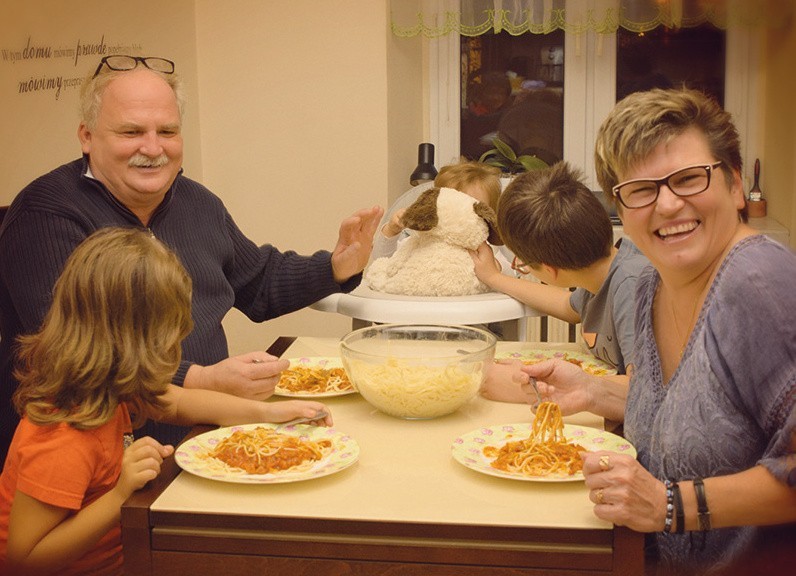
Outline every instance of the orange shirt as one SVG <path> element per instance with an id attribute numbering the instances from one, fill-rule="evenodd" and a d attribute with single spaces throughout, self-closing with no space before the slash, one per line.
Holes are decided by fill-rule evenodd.
<path id="1" fill-rule="evenodd" d="M 131 432 L 130 416 L 126 406 L 121 404 L 110 421 L 101 427 L 89 430 L 77 430 L 66 424 L 36 425 L 24 417 L 17 427 L 0 480 L 0 573 L 6 563 L 10 508 L 17 490 L 42 502 L 78 512 L 114 487 L 120 475 L 124 446 L 123 435 Z M 93 548 L 73 564 L 65 568 L 57 574 L 81 574 L 106 575 L 122 573 L 121 528 L 119 524 L 99 540 Z"/>

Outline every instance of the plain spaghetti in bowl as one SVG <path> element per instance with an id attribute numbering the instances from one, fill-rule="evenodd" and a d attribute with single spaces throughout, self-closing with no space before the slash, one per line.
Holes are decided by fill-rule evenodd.
<path id="1" fill-rule="evenodd" d="M 460 326 L 388 325 L 360 329 L 350 333 L 341 340 L 341 358 L 352 382 L 359 392 L 369 403 L 386 414 L 406 419 L 428 419 L 451 414 L 477 395 L 489 365 L 494 359 L 496 339 L 491 333 L 475 328 Z"/>

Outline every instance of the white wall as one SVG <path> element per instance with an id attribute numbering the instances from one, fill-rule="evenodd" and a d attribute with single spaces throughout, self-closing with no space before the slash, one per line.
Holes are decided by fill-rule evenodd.
<path id="1" fill-rule="evenodd" d="M 224 2 L 197 0 L 196 9 L 204 182 L 222 198 L 244 232 L 258 243 L 267 242 L 303 253 L 333 248 L 341 220 L 359 208 L 386 203 L 390 170 L 387 61 L 388 15 L 385 1 L 338 0 L 334 2 L 237 0 Z M 225 321 L 233 353 L 266 346 L 278 335 L 308 335 L 341 336 L 351 328 L 350 318 L 312 310 L 304 310 L 255 326 L 235 310 Z M 415 151 L 407 151 L 410 164 Z"/>
<path id="2" fill-rule="evenodd" d="M 765 157 L 768 161 L 761 168 L 761 185 L 764 195 L 768 200 L 768 215 L 775 218 L 789 230 L 791 248 L 796 249 L 796 198 L 793 190 L 796 185 L 796 108 L 793 104 L 793 96 L 796 91 L 796 76 L 793 72 L 796 55 L 796 22 L 792 21 L 787 25 L 770 30 L 766 36 L 766 56 L 764 61 L 767 85 L 766 98 L 764 102 L 765 122 Z"/>
<path id="3" fill-rule="evenodd" d="M 69 57 L 11 61 L 32 40 L 32 45 L 67 50 L 81 43 L 99 43 L 103 36 L 106 47 L 128 47 L 134 55 L 158 55 L 174 60 L 189 89 L 185 132 L 185 175 L 201 181 L 221 197 L 243 231 L 255 241 L 304 253 L 333 248 L 341 220 L 359 208 L 381 204 L 408 188 L 408 176 L 416 163 L 417 145 L 423 140 L 421 44 L 401 42 L 390 34 L 388 0 L 290 0 L 138 0 L 12 0 L 0 18 L 0 204 L 7 204 L 30 180 L 80 155 L 76 134 L 78 90 L 62 90 L 57 100 L 52 90 L 18 94 L 19 83 L 30 78 L 79 78 L 93 71 L 101 56 L 80 57 L 76 66 Z M 234 310 L 225 321 L 232 353 L 267 347 L 277 335 L 343 335 L 351 326 L 349 318 L 311 310 L 305 310 L 256 326 Z"/>
<path id="4" fill-rule="evenodd" d="M 112 53 L 161 56 L 174 60 L 185 81 L 189 100 L 197 100 L 193 0 L 141 0 L 131 3 L 120 0 L 5 0 L 0 11 L 0 153 L 0 204 L 8 204 L 23 187 L 36 177 L 64 163 L 79 157 L 81 153 L 77 137 L 79 84 L 86 75 L 94 71 L 102 56 Z M 198 109 L 190 107 L 185 120 L 186 149 L 185 168 L 201 177 Z"/>

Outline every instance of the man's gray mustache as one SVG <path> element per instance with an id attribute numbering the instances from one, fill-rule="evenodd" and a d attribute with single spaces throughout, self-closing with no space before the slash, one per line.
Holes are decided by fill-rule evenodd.
<path id="1" fill-rule="evenodd" d="M 167 164 L 169 160 L 167 156 L 163 154 L 155 158 L 151 158 L 140 154 L 131 158 L 127 164 L 131 167 L 161 167 Z"/>

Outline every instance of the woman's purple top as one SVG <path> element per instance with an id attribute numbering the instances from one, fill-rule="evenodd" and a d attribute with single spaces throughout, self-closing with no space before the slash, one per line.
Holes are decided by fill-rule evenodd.
<path id="1" fill-rule="evenodd" d="M 761 464 L 786 485 L 796 466 L 790 435 L 796 434 L 796 255 L 787 248 L 761 235 L 744 239 L 731 249 L 714 279 L 677 370 L 665 386 L 662 381 L 660 360 L 653 332 L 653 301 L 661 277 L 650 267 L 638 280 L 635 353 L 636 369 L 630 384 L 625 416 L 625 435 L 638 449 L 640 462 L 657 478 L 679 481 L 733 474 Z M 753 547 L 767 530 L 796 532 L 796 524 L 771 528 L 743 527 L 681 534 L 656 534 L 661 565 L 673 571 L 702 574 L 728 564 Z"/>

